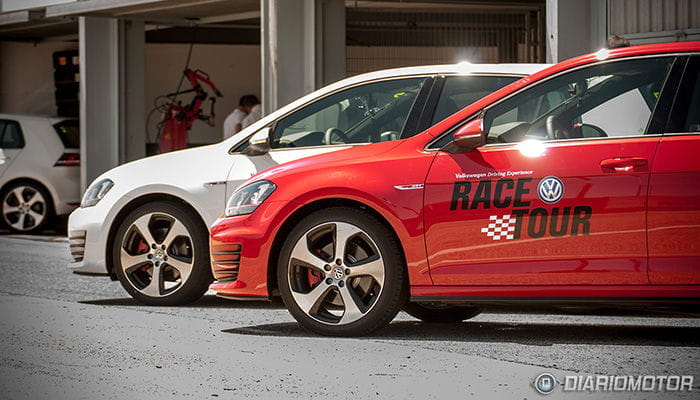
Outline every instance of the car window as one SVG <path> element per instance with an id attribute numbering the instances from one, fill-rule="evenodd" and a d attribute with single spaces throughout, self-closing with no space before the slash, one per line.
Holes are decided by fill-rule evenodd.
<path id="1" fill-rule="evenodd" d="M 66 148 L 73 149 L 80 149 L 80 140 L 79 121 L 74 119 L 68 119 L 60 122 L 54 125 L 54 129 L 55 129 L 62 142 Z"/>
<path id="2" fill-rule="evenodd" d="M 682 132 L 700 132 L 700 70 L 695 70 L 694 82 L 692 94 L 690 98 L 689 104 Z"/>
<path id="3" fill-rule="evenodd" d="M 509 84 L 518 80 L 518 77 L 484 76 L 449 76 L 445 80 L 432 120 L 431 125 L 433 125 L 476 101 Z"/>
<path id="4" fill-rule="evenodd" d="M 484 127 L 487 133 L 489 142 L 516 142 L 526 139 L 539 139 L 543 140 L 604 137 L 616 137 L 644 135 L 662 86 L 673 62 L 673 56 L 660 58 L 628 60 L 604 63 L 582 68 L 562 75 L 525 90 L 488 110 L 484 117 Z"/>
<path id="5" fill-rule="evenodd" d="M 376 82 L 358 86 L 335 93 L 310 104 L 278 121 L 272 136 L 271 148 L 305 147 L 349 143 L 372 143 L 400 139 L 407 118 L 426 78 L 420 77 Z"/>
<path id="6" fill-rule="evenodd" d="M 24 141 L 21 129 L 19 125 L 16 121 L 2 120 L 0 123 L 0 148 L 7 149 L 19 149 L 24 147 Z"/>

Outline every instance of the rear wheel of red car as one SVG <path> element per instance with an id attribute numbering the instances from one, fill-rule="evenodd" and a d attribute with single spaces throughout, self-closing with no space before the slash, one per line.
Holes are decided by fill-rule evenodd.
<path id="1" fill-rule="evenodd" d="M 408 283 L 399 244 L 392 231 L 373 215 L 358 209 L 342 207 L 334 207 L 315 212 L 304 218 L 289 234 L 280 254 L 277 273 L 280 291 L 286 306 L 295 318 L 304 328 L 321 335 L 344 336 L 365 335 L 386 326 L 396 315 L 406 301 Z"/>
<path id="2" fill-rule="evenodd" d="M 446 305 L 442 304 L 424 303 L 417 303 L 411 302 L 404 305 L 403 310 L 410 315 L 422 321 L 432 323 L 449 323 L 460 322 L 474 317 L 481 313 L 480 309 L 475 307 Z"/>
<path id="3" fill-rule="evenodd" d="M 119 227 L 114 240 L 112 253 L 113 269 L 123 287 L 134 299 L 144 304 L 169 306 L 188 304 L 202 297 L 213 279 L 210 267 L 207 229 L 193 212 L 176 203 L 164 201 L 159 201 L 146 204 L 136 208 L 125 217 Z"/>

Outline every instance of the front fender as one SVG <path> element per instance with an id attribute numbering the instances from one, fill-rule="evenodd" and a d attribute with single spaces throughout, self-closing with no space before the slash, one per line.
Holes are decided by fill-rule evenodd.
<path id="1" fill-rule="evenodd" d="M 387 222 L 398 238 L 406 261 L 411 285 L 432 285 L 430 276 L 425 247 L 422 208 L 423 190 L 415 190 L 408 193 L 399 191 L 393 188 L 387 191 L 377 194 L 369 193 L 361 190 L 343 187 L 330 187 L 306 192 L 289 202 L 280 210 L 277 220 L 273 225 L 277 227 L 274 235 L 275 239 L 279 233 L 279 228 L 289 218 L 314 207 L 308 207 L 316 203 L 332 200 L 344 200 L 363 205 L 377 213 Z M 401 197 L 400 203 L 396 198 Z"/>

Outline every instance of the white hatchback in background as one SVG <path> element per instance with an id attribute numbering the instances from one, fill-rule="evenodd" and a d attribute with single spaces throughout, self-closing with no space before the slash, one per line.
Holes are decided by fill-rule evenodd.
<path id="1" fill-rule="evenodd" d="M 336 82 L 305 96 L 274 112 L 230 138 L 216 144 L 147 158 L 116 167 L 96 179 L 84 195 L 81 207 L 70 215 L 69 234 L 74 273 L 108 275 L 119 280 L 130 295 L 140 302 L 158 305 L 184 304 L 198 299 L 205 293 L 212 279 L 208 243 L 208 228 L 223 212 L 226 201 L 239 184 L 262 170 L 292 160 L 362 144 L 410 137 L 484 96 L 523 77 L 545 68 L 546 64 L 459 64 L 400 68 L 363 74 Z M 236 254 L 231 254 L 231 263 L 236 264 Z"/>
<path id="2" fill-rule="evenodd" d="M 80 204 L 80 174 L 79 147 L 79 134 L 78 121 L 73 119 L 43 117 L 7 114 L 0 114 L 0 176 L 0 225 L 18 233 L 36 233 L 48 227 L 55 216 L 68 214 Z"/>

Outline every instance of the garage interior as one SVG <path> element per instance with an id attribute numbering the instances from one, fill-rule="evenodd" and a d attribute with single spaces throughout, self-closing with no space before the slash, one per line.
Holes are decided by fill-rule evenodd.
<path id="1" fill-rule="evenodd" d="M 609 34 L 622 34 L 634 44 L 700 39 L 700 5 L 694 0 L 661 0 L 663 13 L 652 13 L 648 1 L 639 0 L 409 1 L 269 0 L 0 0 L 0 113 L 77 116 L 81 123 L 81 182 L 83 189 L 97 176 L 111 167 L 154 153 L 160 112 L 153 112 L 159 95 L 174 92 L 186 66 L 207 72 L 224 96 L 216 102 L 215 127 L 196 121 L 187 140 L 193 146 L 221 141 L 223 120 L 245 93 L 261 97 L 265 114 L 304 94 L 344 77 L 378 69 L 412 65 L 461 62 L 482 63 L 555 62 L 601 48 Z"/>

